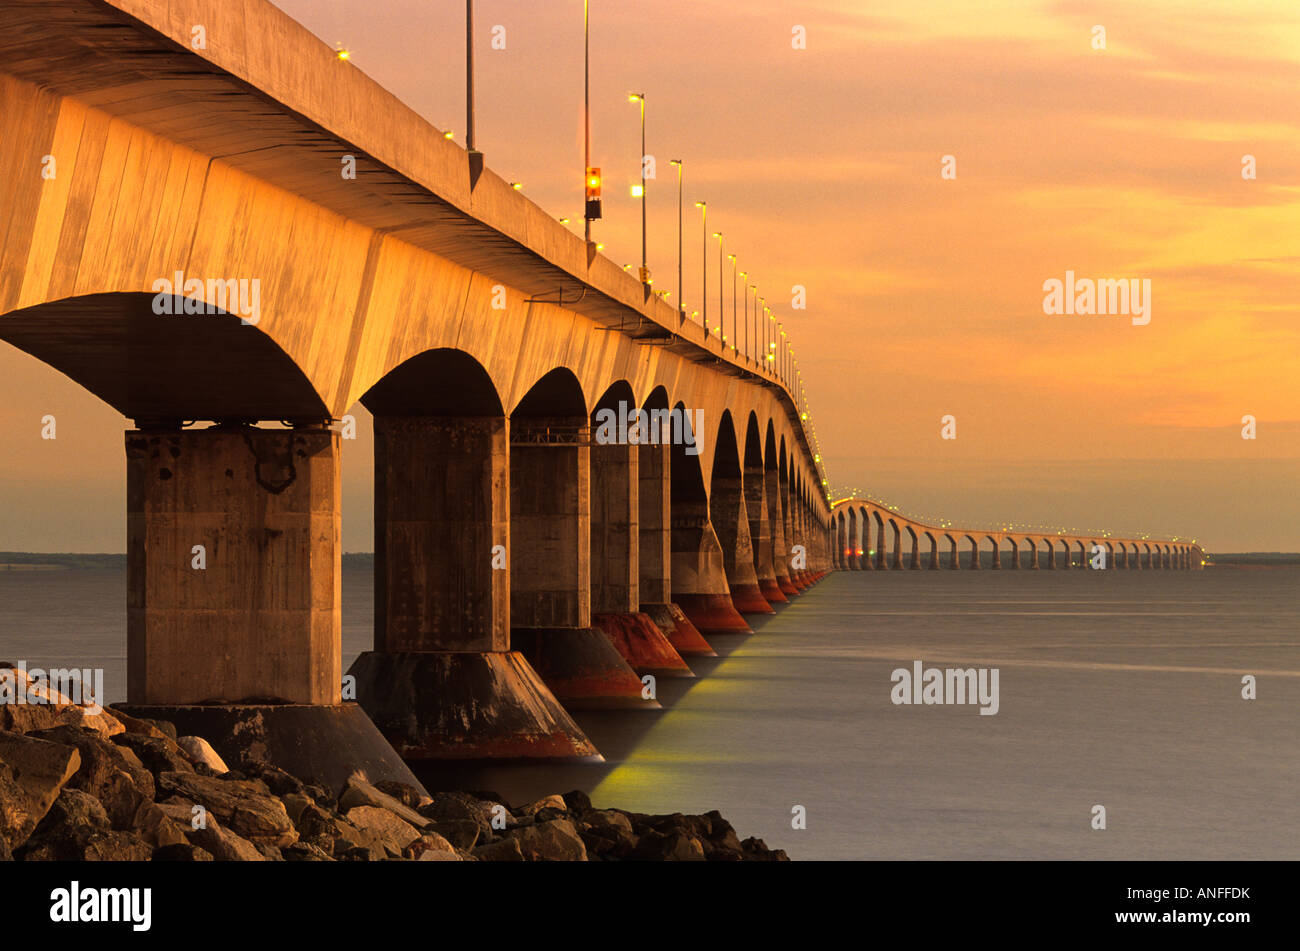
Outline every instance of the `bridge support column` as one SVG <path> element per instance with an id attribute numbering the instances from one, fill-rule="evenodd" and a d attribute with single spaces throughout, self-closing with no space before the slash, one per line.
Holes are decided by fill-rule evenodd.
<path id="1" fill-rule="evenodd" d="M 128 517 L 128 703 L 120 706 L 127 714 L 171 721 L 184 734 L 204 736 L 234 769 L 244 759 L 265 759 L 292 773 L 341 789 L 353 770 L 419 787 L 417 780 L 359 705 L 341 702 L 339 435 L 326 429 L 267 430 L 240 426 L 126 433 Z"/>
<path id="2" fill-rule="evenodd" d="M 1030 551 L 1031 555 L 1031 563 L 1030 568 L 1033 570 L 1041 570 L 1040 559 L 1040 554 L 1037 542 L 1036 540 L 1031 543 Z"/>
<path id="3" fill-rule="evenodd" d="M 1048 542 L 1048 564 L 1047 566 L 1049 570 L 1054 570 L 1057 568 L 1056 555 L 1056 546 Z"/>
<path id="4" fill-rule="evenodd" d="M 790 478 L 782 487 L 783 492 L 782 507 L 785 544 L 785 556 L 786 570 L 791 584 L 800 593 L 806 589 L 808 585 L 804 572 L 794 567 L 795 546 L 801 544 L 797 510 L 798 502 L 793 490 L 793 472 Z"/>
<path id="5" fill-rule="evenodd" d="M 846 532 L 846 547 L 848 551 L 847 559 L 849 570 L 862 570 L 865 553 L 865 545 L 861 535 L 860 518 L 854 517 L 851 513 L 847 519 Z"/>
<path id="6" fill-rule="evenodd" d="M 891 568 L 895 570 L 902 570 L 901 551 L 901 534 L 897 524 L 894 523 L 892 533 L 892 555 Z"/>
<path id="7" fill-rule="evenodd" d="M 1001 570 L 1000 543 L 995 540 L 994 541 L 992 552 L 992 561 L 991 566 L 993 570 Z"/>
<path id="8" fill-rule="evenodd" d="M 762 467 L 748 467 L 743 470 L 744 481 L 743 486 L 747 518 L 748 518 L 755 569 L 761 595 L 770 607 L 777 603 L 787 603 L 788 599 L 781 590 L 777 580 L 774 565 L 773 543 Z"/>
<path id="9" fill-rule="evenodd" d="M 595 758 L 599 753 L 520 653 L 510 651 L 510 521 L 509 422 L 503 417 L 448 418 L 375 416 L 375 650 L 363 653 L 351 667 L 360 704 L 405 758 L 419 760 L 540 757 Z"/>
<path id="10" fill-rule="evenodd" d="M 673 603 L 671 589 L 671 563 L 672 555 L 670 513 L 671 509 L 670 444 L 663 442 L 638 446 L 638 488 L 639 524 L 638 566 L 640 610 L 650 616 L 680 656 L 717 656 L 714 651 L 677 604 Z"/>
<path id="11" fill-rule="evenodd" d="M 971 538 L 971 569 L 976 570 L 982 569 L 980 552 L 978 542 Z"/>
<path id="12" fill-rule="evenodd" d="M 593 627 L 591 607 L 591 549 L 590 436 L 586 418 L 515 417 L 511 420 L 510 455 L 510 612 L 513 641 L 559 700 L 568 708 L 658 708 L 659 703 L 642 695 L 642 682 L 605 633 Z"/>
<path id="13" fill-rule="evenodd" d="M 673 598 L 703 636 L 753 632 L 736 609 L 730 595 L 722 548 L 708 515 L 708 503 L 701 501 L 676 501 L 672 506 L 672 576 Z"/>
<path id="14" fill-rule="evenodd" d="M 919 540 L 913 533 L 911 541 L 912 543 L 909 564 L 909 570 L 920 570 L 920 559 Z"/>
<path id="15" fill-rule="evenodd" d="M 617 650 L 640 677 L 649 674 L 659 677 L 694 677 L 693 673 L 648 613 L 640 611 L 639 528 L 639 447 L 635 444 L 593 444 L 590 449 L 591 483 L 591 576 L 592 624 L 608 636 Z"/>
<path id="16" fill-rule="evenodd" d="M 949 568 L 953 570 L 960 570 L 959 544 L 956 539 L 949 536 L 948 539 L 951 547 Z"/>
<path id="17" fill-rule="evenodd" d="M 791 581 L 788 571 L 788 565 L 790 556 L 783 510 L 783 492 L 777 469 L 768 469 L 765 473 L 765 487 L 773 549 L 773 568 L 779 589 L 788 598 L 798 594 L 798 589 Z"/>
<path id="18" fill-rule="evenodd" d="M 931 538 L 931 548 L 928 568 L 931 570 L 938 570 L 940 567 L 939 547 L 937 538 Z"/>
<path id="19" fill-rule="evenodd" d="M 712 480 L 712 493 L 709 506 L 710 518 L 721 546 L 725 571 L 734 607 L 743 614 L 771 614 L 775 611 L 762 594 L 755 566 L 755 556 L 750 533 L 750 524 L 742 479 L 716 475 Z"/>
<path id="20" fill-rule="evenodd" d="M 1011 548 L 1011 556 L 1010 567 L 1013 569 L 1020 569 L 1020 552 L 1019 547 L 1014 540 L 1010 540 Z"/>

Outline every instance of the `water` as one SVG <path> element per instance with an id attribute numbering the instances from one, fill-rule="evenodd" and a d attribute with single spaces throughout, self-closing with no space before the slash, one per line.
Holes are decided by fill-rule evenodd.
<path id="1" fill-rule="evenodd" d="M 932 572 L 836 573 L 770 618 L 757 620 L 753 636 L 714 639 L 721 658 L 694 662 L 695 681 L 659 681 L 663 712 L 580 714 L 577 718 L 608 759 L 604 766 L 439 767 L 422 774 L 428 785 L 495 789 L 512 802 L 581 787 L 600 805 L 652 812 L 721 810 L 742 836 L 757 835 L 796 858 L 948 859 L 953 858 L 1296 859 L 1300 853 L 1300 568 L 1195 572 Z M 125 575 L 122 571 L 0 572 L 0 657 L 37 664 L 104 666 L 110 699 L 122 699 L 125 687 Z M 890 703 L 891 672 L 918 659 L 935 666 L 998 667 L 1001 711 L 982 717 L 975 706 L 897 706 Z M 344 667 L 370 644 L 372 613 L 370 572 L 344 571 Z M 1241 675 L 1258 678 L 1258 700 L 1241 699 Z M 1095 804 L 1107 808 L 1107 829 L 1090 828 Z M 807 829 L 790 828 L 795 805 L 807 809 Z"/>

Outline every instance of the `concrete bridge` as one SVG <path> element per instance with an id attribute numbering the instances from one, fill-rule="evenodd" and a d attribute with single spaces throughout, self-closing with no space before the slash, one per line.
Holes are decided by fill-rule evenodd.
<path id="1" fill-rule="evenodd" d="M 708 637 L 749 630 L 743 615 L 770 612 L 831 569 L 831 514 L 822 471 L 793 389 L 771 369 L 690 322 L 266 1 L 249 0 L 0 0 L 0 338 L 54 367 L 127 416 L 128 711 L 175 721 L 182 730 L 221 739 L 225 756 L 254 747 L 304 773 L 337 783 L 345 767 L 412 781 L 401 759 L 598 756 L 566 710 L 587 706 L 656 707 L 643 676 L 692 676 L 686 657 L 711 653 Z M 357 400 L 375 416 L 375 644 L 343 677 L 340 638 L 340 451 Z"/>
<path id="2" fill-rule="evenodd" d="M 1111 569 L 1202 569 L 1204 550 L 1193 542 L 1177 539 L 1119 538 L 1107 533 L 1081 535 L 1062 532 L 1019 531 L 1008 527 L 994 530 L 957 528 L 948 523 L 933 526 L 905 516 L 876 501 L 857 497 L 834 501 L 831 522 L 835 538 L 832 560 L 838 570 L 961 569 L 981 569 L 981 548 L 991 551 L 991 568 L 1028 569 L 1090 567 L 1096 551 L 1104 555 L 1104 566 Z"/>

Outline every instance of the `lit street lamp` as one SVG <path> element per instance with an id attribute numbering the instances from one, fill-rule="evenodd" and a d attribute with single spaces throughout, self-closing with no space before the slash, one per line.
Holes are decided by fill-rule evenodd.
<path id="1" fill-rule="evenodd" d="M 685 318 L 685 306 L 683 294 L 682 269 L 682 245 L 683 223 L 683 194 L 682 190 L 683 176 L 683 164 L 681 159 L 672 159 L 669 163 L 677 168 L 678 174 L 679 196 L 679 236 L 677 261 L 678 265 L 678 306 L 681 317 Z"/>
<path id="2" fill-rule="evenodd" d="M 640 109 L 641 139 L 641 183 L 639 189 L 639 196 L 641 200 L 642 224 L 642 260 L 639 275 L 642 284 L 650 284 L 650 276 L 647 262 L 646 237 L 647 232 L 646 217 L 646 188 L 645 165 L 646 150 L 645 97 L 643 93 L 634 93 L 629 95 L 629 101 L 639 103 Z"/>
<path id="3" fill-rule="evenodd" d="M 727 256 L 733 266 L 733 325 L 732 346 L 733 352 L 737 352 L 738 334 L 737 309 L 737 255 L 733 253 Z"/>

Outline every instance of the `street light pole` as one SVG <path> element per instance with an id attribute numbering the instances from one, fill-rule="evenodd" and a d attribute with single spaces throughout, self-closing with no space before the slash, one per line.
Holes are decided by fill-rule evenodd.
<path id="1" fill-rule="evenodd" d="M 737 306 L 737 257 L 734 253 L 727 256 L 733 266 L 733 326 L 732 345 L 733 353 L 737 352 L 738 335 Z"/>
<path id="2" fill-rule="evenodd" d="M 708 303 L 707 290 L 707 241 L 708 237 L 707 226 L 707 202 L 698 200 L 695 205 L 702 210 L 702 286 L 703 326 L 707 334 L 708 329 L 707 310 Z"/>
<path id="3" fill-rule="evenodd" d="M 590 61 L 589 50 L 589 0 L 584 0 L 584 181 L 588 173 L 587 170 L 591 168 L 590 161 L 590 100 L 589 65 Z M 591 217 L 585 217 L 585 239 L 589 244 L 591 240 Z"/>
<path id="4" fill-rule="evenodd" d="M 474 76 L 473 37 L 473 0 L 466 0 L 466 90 L 467 130 L 466 141 L 467 151 L 476 151 L 475 140 Z"/>
<path id="5" fill-rule="evenodd" d="M 679 299 L 679 311 L 683 320 L 686 312 L 683 294 L 682 269 L 683 204 L 683 164 L 681 159 L 671 159 L 671 164 L 677 168 L 678 174 L 679 196 L 679 236 L 677 261 L 678 265 L 678 284 L 677 291 Z"/>
<path id="6" fill-rule="evenodd" d="M 740 279 L 742 283 L 746 285 L 746 294 L 745 298 L 746 310 L 746 332 L 744 336 L 744 350 L 747 360 L 750 355 L 749 332 L 749 286 L 747 283 L 747 272 L 740 272 Z"/>
<path id="7" fill-rule="evenodd" d="M 720 340 L 725 337 L 725 309 L 723 291 L 724 264 L 723 263 L 724 254 L 723 247 L 723 234 L 720 232 L 716 232 L 712 235 L 717 238 L 719 242 L 719 280 L 718 284 L 719 302 L 719 320 L 718 331 Z"/>
<path id="8" fill-rule="evenodd" d="M 631 101 L 639 102 L 640 108 L 641 138 L 641 156 L 640 160 L 641 172 L 640 196 L 641 200 L 642 224 L 642 250 L 640 276 L 641 283 L 649 284 L 649 272 L 647 258 L 646 178 L 645 173 L 646 141 L 646 108 L 645 97 L 643 93 L 634 93 L 629 96 Z"/>

